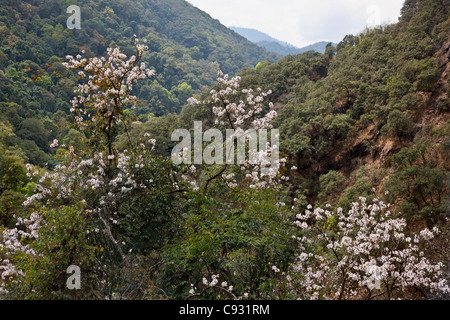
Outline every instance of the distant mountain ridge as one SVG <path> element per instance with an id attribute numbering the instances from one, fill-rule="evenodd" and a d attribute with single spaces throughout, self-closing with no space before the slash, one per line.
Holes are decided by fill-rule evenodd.
<path id="1" fill-rule="evenodd" d="M 276 53 L 284 56 L 289 55 L 294 55 L 303 53 L 311 50 L 319 52 L 324 54 L 327 44 L 330 42 L 324 41 L 318 42 L 302 48 L 299 48 L 287 42 L 281 41 L 270 36 L 262 32 L 255 29 L 247 28 L 243 28 L 231 26 L 229 28 L 247 39 L 252 42 L 266 49 L 267 51 Z M 338 44 L 332 43 L 335 47 Z"/>

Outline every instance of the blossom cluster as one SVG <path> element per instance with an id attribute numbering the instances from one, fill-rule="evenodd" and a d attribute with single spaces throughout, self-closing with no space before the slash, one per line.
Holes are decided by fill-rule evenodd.
<path id="1" fill-rule="evenodd" d="M 1 260 L 0 267 L 0 293 L 7 293 L 5 286 L 7 281 L 16 281 L 17 277 L 24 275 L 24 272 L 16 267 L 11 260 L 15 254 L 20 252 L 29 255 L 36 255 L 36 252 L 30 246 L 31 241 L 38 238 L 38 232 L 41 226 L 41 215 L 37 212 L 33 212 L 28 219 L 18 218 L 15 228 L 4 230 L 2 236 L 3 240 L 0 244 L 0 251 L 3 251 L 7 258 Z"/>
<path id="2" fill-rule="evenodd" d="M 234 129 L 240 128 L 244 130 L 252 129 L 256 130 L 272 128 L 271 122 L 277 117 L 277 113 L 272 102 L 269 103 L 270 110 L 264 114 L 264 102 L 268 96 L 272 94 L 272 91 L 264 92 L 260 87 L 255 90 L 251 89 L 241 88 L 241 77 L 237 76 L 230 79 L 227 74 L 224 75 L 222 71 L 218 71 L 218 84 L 224 89 L 218 90 L 211 90 L 209 98 L 203 101 L 203 104 L 212 105 L 212 110 L 216 117 L 215 124 L 223 125 L 228 124 Z M 200 104 L 199 100 L 192 98 L 187 101 L 192 104 Z"/>
<path id="3" fill-rule="evenodd" d="M 293 265 L 292 272 L 302 275 L 298 284 L 309 298 L 347 299 L 370 299 L 377 296 L 393 297 L 397 291 L 404 291 L 409 288 L 420 288 L 435 292 L 449 293 L 450 289 L 444 277 L 444 266 L 442 262 L 434 263 L 426 257 L 424 247 L 439 234 L 438 228 L 426 229 L 408 236 L 406 219 L 396 217 L 389 211 L 390 205 L 377 198 L 368 206 L 366 198 L 361 197 L 359 202 L 354 203 L 347 214 L 340 208 L 335 213 L 325 209 L 317 208 L 313 210 L 311 206 L 303 213 L 297 215 L 296 225 L 305 235 L 297 238 L 301 254 L 297 258 L 297 262 Z M 306 253 L 310 248 L 316 248 L 316 252 Z M 317 239 L 314 243 L 310 239 Z"/>
<path id="4" fill-rule="evenodd" d="M 188 299 L 195 296 L 200 296 L 204 294 L 208 289 L 213 289 L 217 291 L 220 291 L 226 294 L 230 299 L 230 297 L 235 300 L 241 300 L 233 292 L 234 286 L 230 285 L 225 281 L 219 282 L 219 275 L 211 275 L 211 281 L 204 277 L 203 278 L 200 286 L 202 290 L 200 290 L 193 284 L 190 285 L 189 296 L 186 298 Z"/>
<path id="5" fill-rule="evenodd" d="M 96 153 L 90 158 L 82 158 L 77 155 L 73 147 L 69 147 L 66 157 L 67 164 L 56 166 L 53 171 L 47 172 L 37 181 L 34 194 L 28 197 L 24 203 L 24 207 L 37 208 L 49 208 L 67 203 L 84 203 L 86 211 L 93 219 L 102 222 L 93 230 L 107 234 L 113 226 L 119 224 L 121 218 L 118 213 L 118 207 L 123 200 L 128 198 L 134 193 L 142 194 L 154 188 L 154 182 L 152 178 L 143 179 L 145 171 L 153 166 L 154 157 L 149 156 L 154 142 L 150 139 L 147 145 L 143 143 L 139 146 L 138 156 L 134 156 L 127 150 L 114 156 L 107 156 L 111 160 L 115 160 L 117 164 L 113 174 L 107 172 L 106 156 L 101 152 Z M 28 255 L 36 255 L 30 244 L 38 238 L 42 220 L 39 209 L 27 219 L 18 218 L 17 228 L 4 230 L 2 236 L 3 240 L 0 244 L 0 250 L 9 258 L 3 260 L 0 264 L 0 286 L 5 281 L 22 274 L 22 270 L 16 270 L 12 257 L 18 252 Z M 28 165 L 29 175 L 36 175 L 37 172 L 32 172 L 32 166 Z M 116 245 L 121 248 L 124 244 L 113 239 Z"/>
<path id="6" fill-rule="evenodd" d="M 79 55 L 75 57 L 69 55 L 66 57 L 69 61 L 62 64 L 67 68 L 74 70 L 78 70 L 78 77 L 85 82 L 79 84 L 75 91 L 78 95 L 71 101 L 72 107 L 70 111 L 74 113 L 76 123 L 80 129 L 85 130 L 95 123 L 103 123 L 105 129 L 110 130 L 123 119 L 123 109 L 126 107 L 134 108 L 138 101 L 136 96 L 130 95 L 134 85 L 138 80 L 151 77 L 155 74 L 154 70 L 147 69 L 145 63 L 139 63 L 144 53 L 149 48 L 145 45 L 139 44 L 136 38 L 136 55 L 132 55 L 127 61 L 127 56 L 118 48 L 108 48 L 106 57 L 96 57 L 88 59 Z"/>
<path id="7" fill-rule="evenodd" d="M 252 134 L 273 128 L 272 123 L 277 116 L 273 103 L 265 103 L 272 91 L 264 92 L 261 88 L 253 89 L 241 87 L 241 77 L 237 76 L 230 79 L 228 75 L 219 70 L 218 74 L 217 85 L 220 89 L 212 89 L 207 98 L 201 101 L 193 97 L 187 100 L 191 105 L 208 105 L 215 116 L 215 124 L 233 131 L 233 136 L 227 136 L 227 154 L 234 151 L 228 148 L 228 142 L 238 140 L 245 141 L 250 138 Z M 279 187 L 280 179 L 286 180 L 290 178 L 281 176 L 280 169 L 286 162 L 286 158 L 279 158 L 279 135 L 278 130 L 272 130 L 271 143 L 267 142 L 265 146 L 248 145 L 248 156 L 238 165 L 237 169 L 244 173 L 244 180 L 248 182 L 249 188 L 258 188 Z M 237 175 L 228 171 L 220 175 L 230 188 L 238 186 Z M 234 143 L 230 143 L 231 148 L 234 148 Z"/>

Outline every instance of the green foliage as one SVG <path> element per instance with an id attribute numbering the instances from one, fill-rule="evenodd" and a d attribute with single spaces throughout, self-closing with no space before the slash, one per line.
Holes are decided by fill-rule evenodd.
<path id="1" fill-rule="evenodd" d="M 125 150 L 130 141 L 137 141 L 147 133 L 149 134 L 151 139 L 155 139 L 157 142 L 155 148 L 155 153 L 164 156 L 170 156 L 172 148 L 177 144 L 171 141 L 172 132 L 181 127 L 179 116 L 173 115 L 168 115 L 164 117 L 157 117 L 149 115 L 144 123 L 139 121 L 133 122 L 128 132 L 120 135 L 117 138 L 117 145 L 119 150 Z"/>
<path id="2" fill-rule="evenodd" d="M 8 190 L 18 191 L 28 182 L 27 171 L 24 164 L 22 159 L 20 157 L 6 154 L 3 158 L 0 164 L 0 179 L 1 183 L 0 186 L 0 190 Z"/>
<path id="3" fill-rule="evenodd" d="M 27 118 L 21 123 L 21 129 L 17 133 L 18 136 L 25 140 L 29 140 L 35 142 L 37 146 L 44 150 L 48 151 L 49 147 L 46 144 L 48 140 L 49 136 L 49 132 L 45 127 L 43 121 L 39 119 Z"/>
<path id="4" fill-rule="evenodd" d="M 0 194 L 0 225 L 3 225 L 7 227 L 13 227 L 13 223 L 17 217 L 23 216 L 24 211 L 22 205 L 22 204 L 25 199 L 24 194 L 10 190 L 7 190 Z"/>
<path id="5" fill-rule="evenodd" d="M 357 200 L 361 197 L 365 197 L 368 201 L 372 201 L 376 190 L 376 186 L 380 185 L 386 173 L 385 169 L 376 169 L 365 166 L 359 169 L 356 173 L 355 178 L 355 182 L 351 186 L 346 189 L 343 194 L 339 199 L 338 206 L 343 208 L 343 210 L 350 210 L 352 203 Z"/>
<path id="6" fill-rule="evenodd" d="M 381 131 L 388 136 L 399 139 L 400 141 L 409 140 L 413 137 L 416 129 L 416 126 L 414 122 L 410 113 L 408 112 L 402 112 L 398 110 L 394 110 L 389 113 L 387 120 L 387 124 L 383 127 Z"/>
<path id="7" fill-rule="evenodd" d="M 234 286 L 236 292 L 257 292 L 266 286 L 271 280 L 271 266 L 275 265 L 283 270 L 287 268 L 295 249 L 293 245 L 290 233 L 291 227 L 288 210 L 280 209 L 274 200 L 275 194 L 273 190 L 248 191 L 238 190 L 231 193 L 218 196 L 195 194 L 191 195 L 183 232 L 178 240 L 164 249 L 164 258 L 165 265 L 161 279 L 177 299 L 187 295 L 191 285 L 201 286 L 203 276 L 211 280 L 212 275 L 217 275 Z M 217 299 L 213 291 L 207 293 L 204 298 Z"/>
<path id="8" fill-rule="evenodd" d="M 446 182 L 449 178 L 448 170 L 438 162 L 439 154 L 439 150 L 432 150 L 429 145 L 429 141 L 423 139 L 413 147 L 403 149 L 392 158 L 393 165 L 396 170 L 386 185 L 386 189 L 390 190 L 393 203 L 398 202 L 399 209 L 406 217 L 414 219 L 426 219 L 429 224 L 434 224 L 442 220 L 446 215 L 446 194 L 448 194 L 448 186 Z M 398 201 L 394 200 L 402 199 Z"/>
<path id="9" fill-rule="evenodd" d="M 337 204 L 346 212 L 361 195 L 370 201 L 375 192 L 387 191 L 394 210 L 409 219 L 425 220 L 430 226 L 443 222 L 448 210 L 448 153 L 450 149 L 448 122 L 437 129 L 421 125 L 424 103 L 436 101 L 435 110 L 443 115 L 449 109 L 437 60 L 443 43 L 448 40 L 448 5 L 440 0 L 409 0 L 405 2 L 400 23 L 368 30 L 359 35 L 347 35 L 337 47 L 328 46 L 325 54 L 310 52 L 286 57 L 275 63 L 276 58 L 241 39 L 185 2 L 178 0 L 150 0 L 78 1 L 84 12 L 82 30 L 70 31 L 62 27 L 67 17 L 63 1 L 40 1 L 5 2 L 0 10 L 0 230 L 14 227 L 18 218 L 28 217 L 31 213 L 21 205 L 27 196 L 32 195 L 44 170 L 33 165 L 36 175 L 28 176 L 25 163 L 52 168 L 57 164 L 69 165 L 67 147 L 74 146 L 84 157 L 100 151 L 85 143 L 92 137 L 70 127 L 69 107 L 78 76 L 66 70 L 61 63 L 65 54 L 76 54 L 82 47 L 88 56 L 103 55 L 107 44 L 130 50 L 129 38 L 134 34 L 146 39 L 152 52 L 142 58 L 147 66 L 157 70 L 155 82 L 136 86 L 134 92 L 142 102 L 135 111 L 122 110 L 127 120 L 119 124 L 117 135 L 110 136 L 116 150 L 124 152 L 131 165 L 129 173 L 137 185 L 146 187 L 121 196 L 108 182 L 99 191 L 80 183 L 71 192 L 71 198 L 63 200 L 52 194 L 41 209 L 42 219 L 38 239 L 22 238 L 38 255 L 16 254 L 12 261 L 25 272 L 19 285 L 11 284 L 8 298 L 45 299 L 91 299 L 117 296 L 121 298 L 154 298 L 163 293 L 166 298 L 186 298 L 192 285 L 205 290 L 202 280 L 216 275 L 233 286 L 235 294 L 247 292 L 255 299 L 293 298 L 289 285 L 272 266 L 287 272 L 293 263 L 298 244 L 292 237 L 298 234 L 292 222 L 296 213 L 315 201 Z M 187 168 L 173 166 L 168 159 L 173 146 L 170 136 L 176 128 L 191 128 L 194 120 L 202 120 L 205 128 L 213 127 L 213 115 L 209 107 L 184 104 L 193 94 L 201 101 L 208 93 L 219 68 L 232 75 L 239 70 L 243 86 L 273 91 L 269 98 L 280 114 L 273 126 L 280 129 L 282 150 L 299 169 L 289 171 L 290 184 L 281 189 L 254 190 L 242 184 L 230 188 L 219 178 L 211 183 L 208 190 L 189 191 L 175 188 L 180 183 L 175 176 L 187 173 Z M 68 291 L 65 285 L 67 267 L 72 264 L 82 267 L 83 286 L 81 291 Z M 138 145 L 146 132 L 156 142 L 155 155 L 144 155 Z M 231 299 L 233 295 L 208 289 L 198 298 Z M 332 216 L 323 223 L 324 230 L 334 237 L 338 221 Z M 203 184 L 216 167 L 199 172 L 199 181 Z M 103 231 L 102 214 L 112 221 L 109 235 Z M 54 138 L 66 146 L 55 152 L 48 147 Z M 107 181 L 121 170 L 111 165 L 104 176 Z M 96 168 L 88 168 L 76 177 L 97 175 Z M 105 212 L 92 212 L 103 202 Z M 314 254 L 324 254 L 327 250 L 319 246 Z M 124 260 L 117 248 L 121 248 L 129 258 Z M 382 144 L 386 141 L 394 146 L 390 150 Z"/>
<path id="10" fill-rule="evenodd" d="M 79 299 L 94 298 L 95 291 L 91 284 L 96 277 L 94 261 L 94 257 L 100 252 L 99 248 L 92 246 L 89 240 L 89 231 L 94 232 L 93 228 L 89 224 L 89 212 L 85 211 L 83 205 L 79 204 L 55 209 L 47 209 L 42 212 L 42 226 L 39 230 L 39 237 L 30 244 L 30 248 L 35 251 L 38 255 L 30 255 L 18 252 L 14 258 L 18 267 L 24 271 L 23 278 L 20 287 L 10 287 L 10 294 L 15 294 L 15 299 Z M 81 267 L 82 285 L 81 290 L 68 290 L 66 283 L 68 277 L 67 270 L 70 265 L 75 265 Z"/>
<path id="11" fill-rule="evenodd" d="M 319 198 L 324 200 L 331 195 L 335 195 L 342 191 L 342 187 L 345 183 L 346 180 L 344 175 L 341 172 L 331 171 L 324 175 L 319 178 L 320 187 L 320 191 L 318 195 Z"/>
<path id="12" fill-rule="evenodd" d="M 168 174 L 174 172 L 174 168 L 170 161 L 166 158 L 160 157 L 155 157 L 150 160 L 149 165 L 138 169 L 133 172 L 134 179 L 143 183 L 151 179 L 151 190 L 145 193 L 141 193 L 137 192 L 129 196 L 127 200 L 118 204 L 116 210 L 116 215 L 121 221 L 120 225 L 114 228 L 120 235 L 120 240 L 126 243 L 126 248 L 132 249 L 135 254 L 147 256 L 159 250 L 170 242 L 180 231 L 180 224 L 182 224 L 183 201 L 180 201 L 179 194 L 169 191 L 173 189 L 173 183 Z M 134 157 L 139 157 L 135 153 Z"/>

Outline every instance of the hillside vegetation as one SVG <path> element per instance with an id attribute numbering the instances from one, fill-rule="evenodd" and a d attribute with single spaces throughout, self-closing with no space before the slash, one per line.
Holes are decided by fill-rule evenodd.
<path id="1" fill-rule="evenodd" d="M 98 1 L 91 11 L 102 12 L 101 19 L 92 15 L 84 23 L 98 26 L 80 30 L 97 35 L 61 38 L 61 45 L 49 50 L 55 43 L 64 15 L 51 15 L 63 2 L 50 0 L 41 6 L 8 0 L 1 13 L 0 82 L 0 225 L 4 232 L 0 244 L 0 297 L 15 299 L 316 299 L 448 299 L 449 240 L 450 86 L 450 4 L 445 0 L 405 0 L 399 23 L 346 36 L 336 47 L 328 45 L 324 54 L 312 51 L 285 57 L 276 62 L 245 40 L 234 48 L 227 39 L 234 34 L 183 1 Z M 279 128 L 280 132 L 281 171 L 261 176 L 262 163 L 175 165 L 169 156 L 176 143 L 170 140 L 175 129 L 183 128 L 193 130 L 194 121 L 202 121 L 203 130 Z M 66 289 L 67 266 L 78 265 L 83 271 L 83 287 L 75 292 Z M 84 47 L 86 57 L 100 56 L 80 63 L 82 57 L 62 59 L 67 53 L 76 56 L 82 38 L 93 41 Z M 217 84 L 208 85 L 217 62 L 230 76 L 219 72 Z M 379 287 L 368 286 L 378 269 Z M 188 11 L 196 14 L 191 22 L 181 19 Z M 136 41 L 133 49 L 133 32 L 148 42 Z M 168 91 L 164 101 L 155 87 Z M 76 99 L 71 101 L 75 85 L 80 84 Z M 159 22 L 152 20 L 151 10 L 157 10 Z M 102 39 L 111 39 L 107 53 Z M 107 78 L 118 65 L 121 72 Z M 202 55 L 198 61 L 192 56 L 194 51 Z M 200 81 L 197 75 L 212 72 Z M 143 102 L 131 108 L 139 98 Z"/>

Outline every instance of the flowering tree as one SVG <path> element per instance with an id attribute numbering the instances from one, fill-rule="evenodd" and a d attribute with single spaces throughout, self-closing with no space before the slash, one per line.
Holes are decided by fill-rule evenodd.
<path id="1" fill-rule="evenodd" d="M 353 203 L 352 208 L 347 214 L 339 208 L 336 213 L 319 208 L 311 211 L 311 206 L 303 213 L 297 215 L 297 225 L 303 234 L 298 238 L 300 251 L 288 280 L 290 288 L 303 298 L 349 299 L 402 298 L 410 290 L 423 294 L 427 291 L 448 293 L 450 290 L 443 275 L 444 265 L 440 262 L 434 263 L 426 257 L 426 248 L 430 246 L 430 242 L 440 231 L 436 228 L 423 230 L 408 236 L 406 221 L 390 212 L 389 205 L 375 197 L 373 204 L 368 205 L 365 198 L 360 197 L 360 202 Z"/>
<path id="2" fill-rule="evenodd" d="M 38 269 L 51 268 L 54 261 L 64 261 L 67 265 L 55 264 L 52 268 L 60 267 L 54 274 L 56 278 L 49 277 L 47 281 L 49 289 L 53 287 L 48 281 L 59 283 L 58 292 L 65 291 L 63 273 L 69 264 L 77 264 L 96 277 L 86 293 L 101 298 L 109 297 L 114 291 L 123 298 L 129 291 L 144 295 L 148 290 L 149 282 L 142 283 L 141 275 L 133 274 L 137 264 L 141 264 L 140 254 L 148 254 L 164 243 L 176 230 L 174 217 L 181 202 L 177 200 L 178 183 L 174 168 L 169 160 L 151 155 L 156 141 L 145 135 L 140 142 L 130 144 L 128 149 L 121 152 L 114 149 L 114 138 L 120 132 L 126 131 L 127 108 L 133 108 L 138 99 L 131 95 L 132 85 L 137 81 L 153 75 L 154 71 L 146 69 L 144 64 L 137 66 L 147 47 L 136 42 L 136 54 L 129 58 L 118 49 L 108 49 L 106 57 L 88 59 L 68 56 L 67 68 L 77 70 L 81 80 L 86 82 L 79 85 L 77 97 L 72 100 L 75 122 L 79 130 L 86 133 L 90 147 L 83 153 L 71 146 L 61 146 L 60 151 L 65 153 L 65 161 L 41 177 L 28 165 L 28 175 L 36 180 L 36 192 L 23 203 L 32 214 L 28 220 L 19 220 L 16 228 L 3 232 L 3 242 L 0 246 L 1 254 L 5 257 L 0 265 L 1 276 L 0 285 L 31 286 L 30 293 L 36 292 L 38 298 L 42 297 L 43 290 L 36 290 L 38 281 L 27 281 L 31 276 L 41 277 L 36 273 L 36 265 L 31 261 L 40 261 L 47 266 Z M 61 229 L 59 243 L 50 250 L 45 249 L 57 239 L 42 236 L 48 232 Z M 120 287 L 123 276 L 128 277 L 128 285 Z M 67 260 L 57 256 L 62 252 L 67 252 Z M 58 148 L 58 141 L 53 141 L 51 148 Z M 85 252 L 81 256 L 75 252 Z M 99 281 L 101 277 L 107 282 Z"/>
<path id="3" fill-rule="evenodd" d="M 277 116 L 277 112 L 273 108 L 273 103 L 269 103 L 270 111 L 263 113 L 263 104 L 266 99 L 273 91 L 264 92 L 259 87 L 255 92 L 253 89 L 241 88 L 240 82 L 242 77 L 237 76 L 230 79 L 228 75 L 225 75 L 219 70 L 217 81 L 220 88 L 211 90 L 210 95 L 203 103 L 212 105 L 212 110 L 216 117 L 215 124 L 225 125 L 226 124 L 233 129 L 243 131 L 251 129 L 255 130 L 262 129 L 272 128 L 271 122 Z M 200 102 L 193 98 L 188 101 L 193 104 L 199 104 Z"/>
<path id="4" fill-rule="evenodd" d="M 164 250 L 165 265 L 161 274 L 170 280 L 169 287 L 175 297 L 192 299 L 207 298 L 213 299 L 222 298 L 235 299 L 251 292 L 258 292 L 268 279 L 266 275 L 271 275 L 271 268 L 269 263 L 286 266 L 293 255 L 293 241 L 286 230 L 292 229 L 289 221 L 290 213 L 285 203 L 286 194 L 281 182 L 288 179 L 283 177 L 281 168 L 286 160 L 278 158 L 276 138 L 261 145 L 245 142 L 249 135 L 256 135 L 258 130 L 271 129 L 273 120 L 277 114 L 272 103 L 266 101 L 271 91 L 265 92 L 260 88 L 254 89 L 242 87 L 240 76 L 231 78 L 219 71 L 217 83 L 211 91 L 199 98 L 189 98 L 190 108 L 204 110 L 213 117 L 211 123 L 214 131 L 220 137 L 228 133 L 226 142 L 220 140 L 219 148 L 226 150 L 225 156 L 238 154 L 238 158 L 228 157 L 226 163 L 196 165 L 184 164 L 179 167 L 186 167 L 184 179 L 191 187 L 186 190 L 187 203 L 184 226 L 184 232 L 176 242 Z M 243 150 L 246 154 L 245 159 L 239 155 Z M 200 144 L 201 149 L 207 151 L 209 146 L 204 147 Z"/>
<path id="5" fill-rule="evenodd" d="M 263 147 L 249 144 L 246 150 L 248 155 L 243 159 L 238 156 L 238 164 L 233 167 L 235 151 L 243 153 L 248 138 L 261 130 L 272 129 L 272 122 L 277 116 L 273 103 L 265 101 L 272 91 L 264 92 L 260 87 L 255 90 L 241 87 L 241 77 L 237 76 L 230 79 L 229 76 L 219 71 L 216 88 L 210 91 L 209 95 L 201 102 L 193 97 L 187 100 L 191 105 L 205 106 L 211 110 L 215 117 L 214 122 L 218 129 L 231 131 L 232 135 L 227 135 L 226 148 L 226 162 L 218 172 L 207 178 L 205 185 L 205 190 L 213 180 L 220 178 L 228 182 L 229 186 L 237 186 L 236 179 L 244 173 L 244 178 L 248 181 L 251 188 L 260 188 L 275 187 L 279 182 L 280 175 L 279 168 L 285 163 L 287 159 L 280 159 L 278 151 L 279 146 L 276 142 L 280 136 L 272 134 L 272 146 L 269 141 Z M 236 139 L 241 145 L 241 149 L 237 149 L 234 143 Z"/>
<path id="6" fill-rule="evenodd" d="M 95 142 L 95 147 L 106 146 L 109 156 L 114 155 L 113 144 L 114 138 L 121 123 L 126 125 L 127 113 L 124 111 L 128 108 L 134 109 L 139 100 L 131 94 L 134 85 L 138 80 L 153 76 L 155 71 L 146 68 L 145 63 L 139 64 L 144 52 L 149 48 L 135 39 L 135 45 L 136 53 L 127 60 L 127 56 L 118 48 L 108 48 L 106 57 L 86 59 L 79 55 L 75 58 L 71 56 L 65 57 L 70 61 L 63 64 L 69 69 L 78 70 L 79 79 L 85 81 L 79 85 L 76 91 L 79 95 L 73 99 L 71 111 L 75 114 L 75 121 L 80 130 L 89 132 L 91 141 Z"/>

